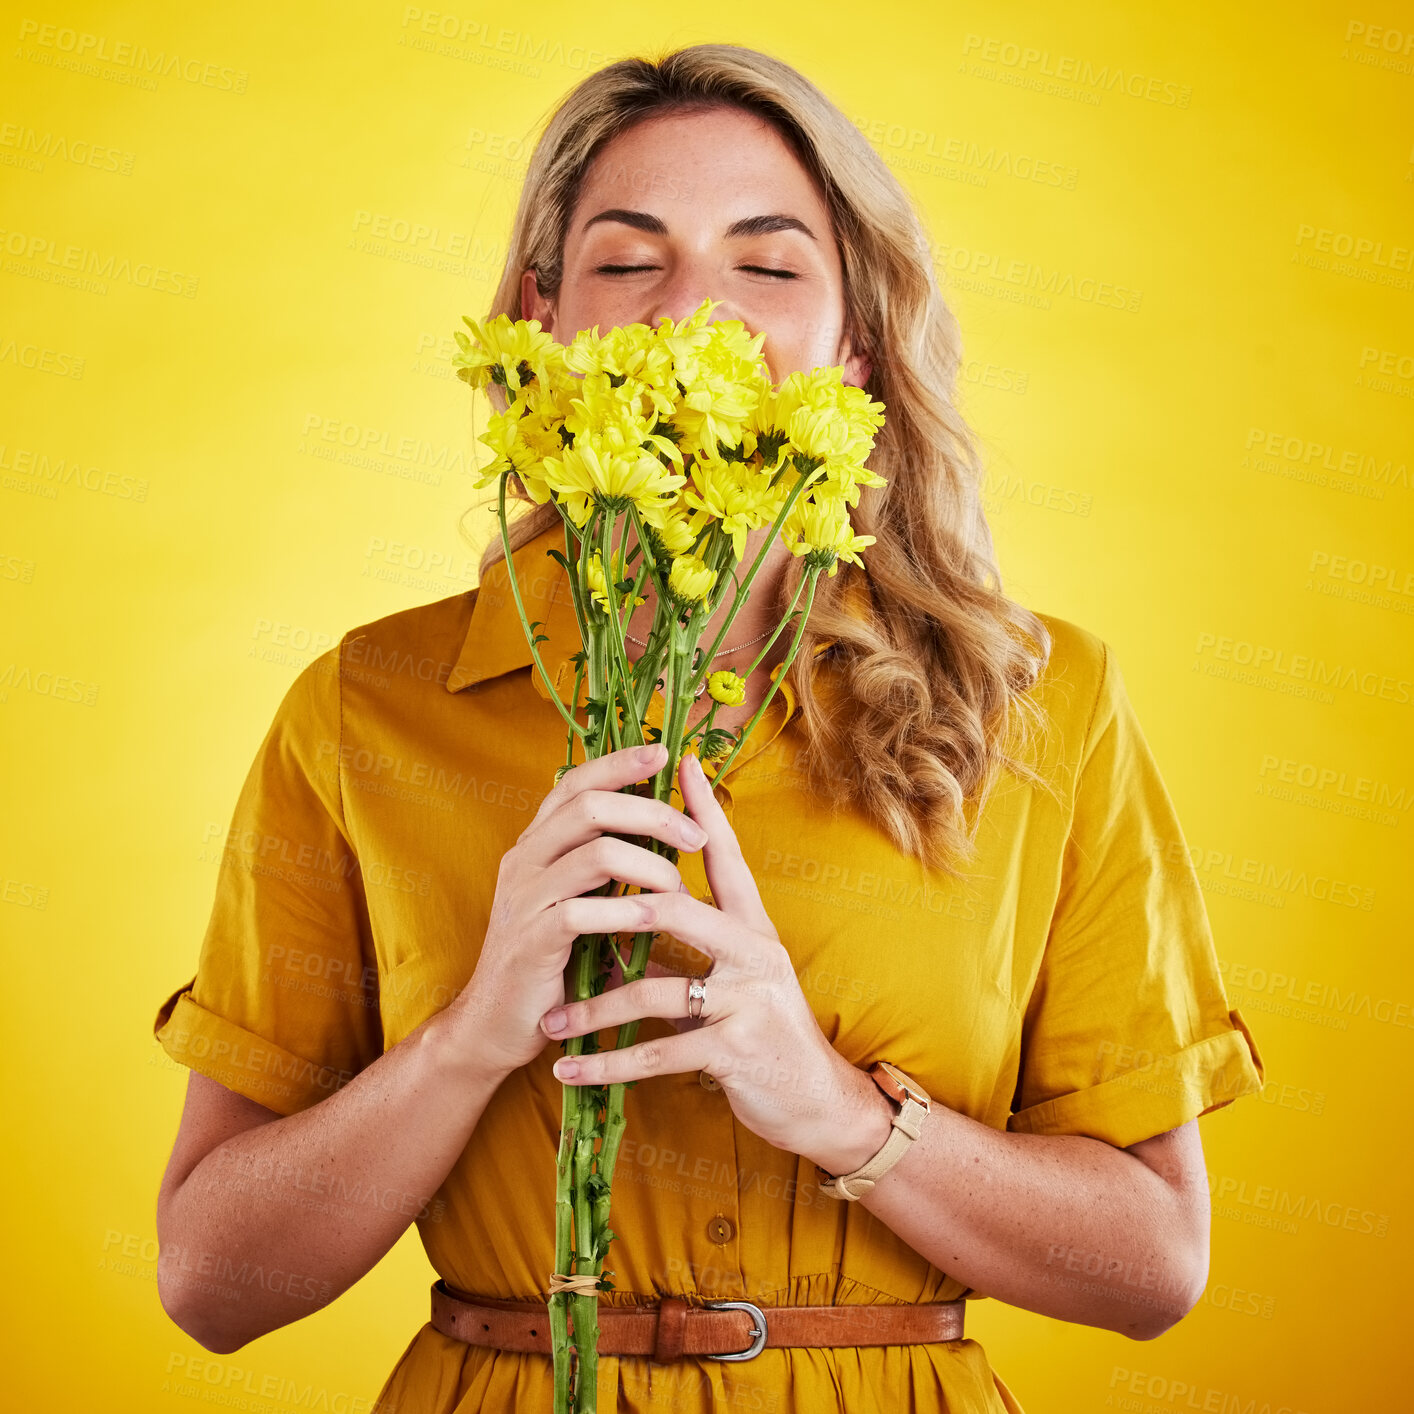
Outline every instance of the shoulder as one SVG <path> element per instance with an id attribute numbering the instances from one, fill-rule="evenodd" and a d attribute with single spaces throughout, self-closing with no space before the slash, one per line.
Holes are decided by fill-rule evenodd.
<path id="1" fill-rule="evenodd" d="M 307 664 L 290 685 L 277 713 L 277 726 L 296 733 L 340 734 L 351 705 L 378 712 L 415 709 L 430 688 L 443 689 L 456 664 L 465 640 L 477 591 L 473 589 L 432 602 L 413 606 L 352 627 L 336 643 Z"/>
<path id="2" fill-rule="evenodd" d="M 343 685 L 414 689 L 418 685 L 444 686 L 459 659 L 467 634 L 477 592 L 476 588 L 437 600 L 403 609 L 353 627 L 325 657 L 334 663 Z"/>
<path id="3" fill-rule="evenodd" d="M 1099 635 L 1069 620 L 1033 609 L 1051 636 L 1050 656 L 1033 692 L 1051 720 L 1064 727 L 1065 738 L 1082 741 L 1093 727 L 1096 719 L 1121 684 L 1112 648 Z"/>

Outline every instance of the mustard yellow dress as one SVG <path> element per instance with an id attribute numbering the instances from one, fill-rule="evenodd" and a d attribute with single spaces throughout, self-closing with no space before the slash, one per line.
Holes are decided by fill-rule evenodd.
<path id="1" fill-rule="evenodd" d="M 1009 776 L 985 807 L 968 884 L 951 884 L 902 852 L 859 814 L 821 809 L 798 769 L 793 695 L 785 683 L 716 790 L 826 1038 L 855 1065 L 889 1058 L 945 1105 L 998 1129 L 1134 1144 L 1262 1088 L 1263 1066 L 1248 1027 L 1226 999 L 1203 902 L 1168 795 L 1105 642 L 1068 621 L 1046 615 L 1054 656 L 1036 690 L 1052 726 L 1035 759 L 1058 788 L 1058 800 Z M 473 974 L 502 855 L 526 828 L 565 754 L 565 726 L 534 668 L 500 562 L 475 589 L 358 627 L 300 673 L 281 704 L 238 798 L 196 975 L 162 1004 L 153 1029 L 170 1056 L 284 1116 L 321 1101 L 451 1000 Z M 626 1093 L 627 1133 L 613 1187 L 610 1305 L 652 1302 L 663 1292 L 710 1299 L 745 1296 L 760 1305 L 932 1302 L 979 1294 L 923 1259 L 861 1206 L 822 1195 L 811 1162 L 773 1147 L 736 1121 L 723 1094 L 692 1073 L 646 1079 Z M 907 1347 L 769 1348 L 743 1362 L 600 1357 L 600 1409 L 699 1411 L 1016 1414 L 1021 1408 L 975 1339 Z M 561 1045 L 548 1042 L 540 1057 L 505 1080 L 418 1228 L 433 1268 L 456 1288 L 491 1297 L 543 1301 L 554 1258 L 552 1210 L 561 1085 L 550 1072 Z M 550 1357 L 465 1346 L 407 1311 L 411 1341 L 379 1396 L 400 1414 L 551 1409 Z M 515 554 L 529 618 L 546 620 L 541 653 L 564 701 L 573 693 L 577 631 L 563 571 L 543 551 L 564 544 L 558 525 Z M 653 955 L 676 971 L 706 971 L 711 961 L 665 935 Z M 699 854 L 683 854 L 680 867 L 695 897 L 709 898 Z M 674 1034 L 668 1021 L 645 1019 L 639 1040 Z M 834 680 L 827 655 L 815 663 L 822 696 Z"/>

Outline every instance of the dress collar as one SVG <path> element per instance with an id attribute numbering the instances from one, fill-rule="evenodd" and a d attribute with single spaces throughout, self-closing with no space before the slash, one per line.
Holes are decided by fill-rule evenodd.
<path id="1" fill-rule="evenodd" d="M 534 632 L 547 636 L 538 646 L 543 664 L 561 700 L 568 706 L 574 688 L 575 666 L 570 660 L 582 647 L 567 574 L 563 566 L 546 553 L 551 548 L 564 550 L 564 528 L 559 520 L 513 553 L 516 576 L 528 622 L 544 621 Z M 452 692 L 528 666 L 533 668 L 533 661 L 509 585 L 505 558 L 498 558 L 483 574 L 462 649 L 445 686 Z M 855 570 L 847 582 L 844 604 L 849 615 L 866 620 L 870 615 L 870 596 L 864 575 Z M 532 671 L 532 681 L 538 694 L 548 702 L 550 695 L 538 669 Z M 788 715 L 795 705 L 788 681 L 781 685 L 780 694 L 788 697 Z M 833 645 L 836 640 L 830 639 L 815 645 L 815 657 Z"/>

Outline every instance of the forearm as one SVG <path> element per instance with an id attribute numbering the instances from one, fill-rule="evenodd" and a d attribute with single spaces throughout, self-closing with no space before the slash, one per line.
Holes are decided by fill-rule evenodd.
<path id="1" fill-rule="evenodd" d="M 1137 1339 L 1151 1338 L 1180 1318 L 1196 1300 L 1202 1274 L 1195 1273 L 1174 1193 L 1159 1175 L 1134 1156 L 1099 1140 L 1081 1136 L 1043 1136 L 999 1131 L 935 1102 L 917 1142 L 858 1202 L 931 1263 L 975 1291 L 1048 1316 L 1112 1330 Z M 859 1106 L 870 1119 L 855 1128 L 869 1148 L 854 1166 L 882 1145 L 894 1107 L 861 1071 L 865 1088 L 857 1090 Z M 855 1154 L 843 1154 L 833 1162 L 848 1162 Z"/>
<path id="2" fill-rule="evenodd" d="M 304 1111 L 239 1132 L 208 1153 L 167 1201 L 160 1237 L 159 1277 L 164 1303 L 180 1324 L 209 1348 L 224 1353 L 326 1305 L 372 1268 L 415 1218 L 440 1219 L 434 1195 L 469 1141 L 504 1072 L 478 1062 L 453 1041 L 440 1012 L 333 1094 Z"/>

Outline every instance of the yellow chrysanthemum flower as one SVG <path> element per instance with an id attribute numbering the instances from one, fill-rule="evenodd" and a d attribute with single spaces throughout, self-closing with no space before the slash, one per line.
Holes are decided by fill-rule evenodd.
<path id="1" fill-rule="evenodd" d="M 716 453 L 720 443 L 734 448 L 742 442 L 747 419 L 758 404 L 761 394 L 761 382 L 743 361 L 719 346 L 708 346 L 696 360 L 687 377 L 678 374 L 684 390 L 672 420 L 681 433 L 684 442 L 694 451 L 708 455 Z"/>
<path id="2" fill-rule="evenodd" d="M 803 497 L 793 505 L 782 526 L 782 538 L 794 555 L 814 555 L 821 566 L 828 566 L 828 577 L 835 577 L 839 559 L 859 565 L 858 551 L 875 542 L 876 536 L 855 536 L 849 518 L 847 504 L 841 496 L 826 495 L 816 499 Z"/>
<path id="3" fill-rule="evenodd" d="M 712 698 L 723 705 L 732 706 L 739 705 L 745 700 L 745 680 L 730 670 L 720 670 L 709 674 L 707 680 L 707 690 Z"/>
<path id="4" fill-rule="evenodd" d="M 734 447 L 741 443 L 746 421 L 770 385 L 761 353 L 765 334 L 749 335 L 740 321 L 728 320 L 707 324 L 710 313 L 720 301 L 704 300 L 694 313 L 678 323 L 666 318 L 660 324 L 656 338 L 672 354 L 674 379 L 680 387 L 672 420 L 681 434 L 685 450 L 715 454 L 720 441 Z"/>
<path id="5" fill-rule="evenodd" d="M 690 486 L 683 490 L 683 501 L 693 510 L 720 523 L 723 532 L 731 537 L 736 561 L 743 559 L 746 535 L 749 531 L 772 523 L 789 489 L 783 481 L 772 487 L 770 472 L 742 463 L 725 461 L 718 457 L 699 457 L 690 469 Z"/>
<path id="6" fill-rule="evenodd" d="M 791 373 L 778 387 L 763 397 L 753 422 L 756 429 L 786 434 L 795 450 L 810 458 L 862 464 L 873 447 L 875 431 L 883 425 L 884 404 L 871 400 L 864 389 L 842 383 L 843 368 L 838 366 Z"/>
<path id="7" fill-rule="evenodd" d="M 561 444 L 558 435 L 546 431 L 541 419 L 509 413 L 492 413 L 487 431 L 478 439 L 497 453 L 496 457 L 482 469 L 474 485 L 478 490 L 487 487 L 508 469 L 516 472 L 535 502 L 542 504 L 549 500 L 551 493 L 541 474 L 541 464 L 549 448 L 551 436 L 556 450 Z"/>
<path id="8" fill-rule="evenodd" d="M 665 492 L 671 492 L 684 484 L 686 478 L 669 472 L 653 453 L 640 447 L 620 450 L 605 445 L 595 436 L 586 434 L 556 457 L 547 458 L 543 463 L 542 476 L 578 527 L 586 524 L 595 500 L 629 500 L 644 508 L 650 506 Z"/>
<path id="9" fill-rule="evenodd" d="M 505 386 L 513 404 L 520 401 L 523 387 L 532 379 L 548 380 L 552 369 L 563 368 L 563 348 L 541 326 L 538 320 L 513 321 L 502 313 L 489 321 L 478 321 L 464 315 L 463 322 L 472 330 L 472 338 L 458 330 L 453 334 L 461 351 L 451 359 L 458 377 L 475 388 L 483 388 L 491 381 Z"/>
<path id="10" fill-rule="evenodd" d="M 614 327 L 602 337 L 597 327 L 577 334 L 565 352 L 565 366 L 589 378 L 598 375 L 617 385 L 618 395 L 628 402 L 639 402 L 643 414 L 653 418 L 670 416 L 675 405 L 676 391 L 672 354 L 645 324 Z"/>
<path id="11" fill-rule="evenodd" d="M 671 593 L 684 602 L 699 602 L 705 599 L 715 583 L 717 573 L 712 570 L 696 555 L 687 554 L 676 557 L 670 568 L 668 586 Z"/>
<path id="12" fill-rule="evenodd" d="M 596 549 L 590 556 L 586 566 L 586 577 L 591 593 L 592 601 L 602 610 L 607 613 L 609 609 L 608 589 L 603 572 L 601 553 Z M 615 552 L 611 562 L 614 573 L 613 584 L 618 584 L 630 576 L 625 569 L 621 552 Z M 646 600 L 639 594 L 633 601 L 635 606 L 643 604 Z"/>
<path id="13" fill-rule="evenodd" d="M 640 510 L 645 523 L 652 526 L 668 555 L 677 556 L 688 553 L 695 543 L 696 533 L 690 522 L 687 510 L 680 496 L 670 499 L 665 498 L 652 507 Z"/>

